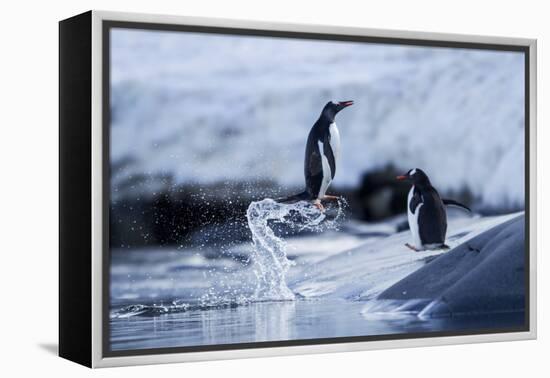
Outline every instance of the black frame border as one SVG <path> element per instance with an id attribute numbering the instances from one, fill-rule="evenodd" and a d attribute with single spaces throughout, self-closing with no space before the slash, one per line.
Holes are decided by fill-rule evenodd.
<path id="1" fill-rule="evenodd" d="M 103 216 L 102 223 L 103 236 L 102 247 L 102 358 L 217 351 L 316 345 L 323 345 L 376 341 L 416 339 L 457 336 L 529 332 L 530 328 L 530 192 L 530 78 L 530 46 L 509 44 L 473 42 L 464 42 L 409 38 L 363 36 L 355 35 L 240 28 L 126 21 L 103 20 L 101 25 L 102 51 L 102 137 Z M 110 100 L 110 33 L 111 29 L 133 29 L 165 32 L 167 31 L 264 37 L 335 41 L 414 46 L 520 52 L 524 54 L 524 87 L 525 171 L 525 272 L 525 322 L 523 326 L 485 329 L 472 329 L 456 331 L 442 331 L 360 336 L 255 342 L 174 347 L 112 351 L 110 339 L 110 248 L 109 244 L 110 234 L 110 131 L 111 127 Z"/>
<path id="2" fill-rule="evenodd" d="M 59 109 L 59 221 L 58 278 L 59 310 L 58 327 L 59 356 L 88 367 L 92 367 L 92 270 L 90 264 L 92 256 L 92 241 L 91 237 L 92 219 L 92 177 L 91 172 L 92 160 L 92 108 L 91 104 L 92 70 L 92 12 L 88 11 L 59 22 L 59 83 Z"/>

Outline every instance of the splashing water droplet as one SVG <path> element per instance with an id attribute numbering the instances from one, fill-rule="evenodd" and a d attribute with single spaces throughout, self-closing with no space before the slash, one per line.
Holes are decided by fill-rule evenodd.
<path id="1" fill-rule="evenodd" d="M 344 199 L 339 199 L 336 214 L 329 216 L 315 207 L 311 203 L 304 201 L 290 204 L 280 203 L 270 199 L 250 203 L 247 212 L 248 226 L 252 234 L 253 245 L 254 249 L 253 255 L 257 284 L 255 296 L 257 300 L 294 300 L 294 295 L 287 285 L 285 278 L 286 274 L 293 263 L 287 258 L 286 249 L 286 242 L 275 234 L 269 223 L 271 221 L 277 222 L 294 230 L 301 231 L 305 230 L 318 232 L 328 229 L 337 229 L 339 220 L 343 214 L 343 208 L 346 203 Z"/>

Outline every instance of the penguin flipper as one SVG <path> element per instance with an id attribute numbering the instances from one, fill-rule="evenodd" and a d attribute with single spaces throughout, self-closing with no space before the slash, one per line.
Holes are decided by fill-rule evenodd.
<path id="1" fill-rule="evenodd" d="M 415 188 L 411 199 L 409 205 L 410 212 L 413 214 L 415 214 L 417 208 L 422 202 L 422 197 L 419 191 Z"/>
<path id="2" fill-rule="evenodd" d="M 441 206 L 429 208 L 431 207 L 421 206 L 418 210 L 418 222 L 419 226 L 418 229 L 420 240 L 423 246 L 432 244 L 435 245 L 443 245 L 445 241 L 447 226 L 447 221 L 444 207 L 441 203 Z"/>
<path id="3" fill-rule="evenodd" d="M 334 179 L 336 172 L 336 162 L 335 158 L 334 153 L 330 144 L 330 134 L 328 134 L 328 135 L 323 142 L 323 150 L 322 152 L 326 157 L 328 161 L 331 172 L 331 179 Z"/>
<path id="4" fill-rule="evenodd" d="M 322 155 L 318 143 L 313 143 L 308 140 L 308 146 L 306 150 L 306 155 L 304 167 L 305 184 L 306 188 L 305 192 L 308 193 L 309 199 L 315 199 L 321 188 L 323 180 Z"/>
<path id="5" fill-rule="evenodd" d="M 469 211 L 467 212 L 472 212 L 470 208 L 465 205 L 451 199 L 442 199 L 443 204 L 444 204 L 447 206 L 454 206 Z"/>
<path id="6" fill-rule="evenodd" d="M 289 204 L 297 202 L 312 199 L 309 197 L 311 197 L 307 191 L 305 191 L 300 193 L 286 197 L 275 199 L 276 202 L 281 203 Z"/>
<path id="7" fill-rule="evenodd" d="M 321 157 L 322 151 L 320 151 L 319 145 L 316 143 L 308 141 L 306 152 L 306 156 L 304 166 L 304 173 L 306 177 L 313 176 L 322 175 L 322 159 Z"/>

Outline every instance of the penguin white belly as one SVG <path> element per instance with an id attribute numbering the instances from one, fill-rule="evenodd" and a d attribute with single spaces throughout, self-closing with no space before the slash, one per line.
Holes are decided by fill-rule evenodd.
<path id="1" fill-rule="evenodd" d="M 412 199 L 414 191 L 414 185 L 409 192 L 408 196 L 407 205 L 408 222 L 412 234 L 413 240 L 413 245 L 418 249 L 422 248 L 422 244 L 419 233 L 419 225 L 418 220 L 420 209 L 423 205 L 421 202 L 412 213 L 410 207 L 410 203 Z"/>
<path id="2" fill-rule="evenodd" d="M 329 129 L 330 137 L 331 135 L 330 141 L 330 145 L 332 149 L 335 161 L 337 167 L 338 163 L 340 154 L 340 135 L 336 123 L 335 124 L 334 122 L 330 124 Z"/>
<path id="3" fill-rule="evenodd" d="M 322 199 L 325 195 L 328 188 L 332 180 L 331 168 L 327 158 L 324 153 L 323 144 L 321 141 L 318 142 L 319 150 L 321 153 L 322 166 L 322 170 L 323 176 L 319 193 L 317 197 L 318 199 Z"/>

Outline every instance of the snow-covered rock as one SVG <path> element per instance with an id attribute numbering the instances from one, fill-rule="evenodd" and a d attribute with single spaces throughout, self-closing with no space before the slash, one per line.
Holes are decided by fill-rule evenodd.
<path id="1" fill-rule="evenodd" d="M 307 298 L 318 298 L 323 297 L 356 300 L 375 300 L 384 291 L 419 269 L 425 269 L 438 261 L 445 255 L 449 255 L 455 251 L 438 250 L 418 252 L 411 251 L 404 244 L 412 241 L 410 231 L 404 231 L 387 237 L 378 239 L 328 258 L 300 269 L 291 270 L 287 279 L 288 285 L 294 293 Z M 450 219 L 446 243 L 452 248 L 461 249 L 459 246 L 497 226 L 519 216 L 517 214 L 506 215 L 493 217 L 463 218 Z M 518 233 L 517 239 L 523 238 L 523 234 Z M 402 299 L 426 299 L 414 297 Z M 434 271 L 435 275 L 446 273 Z"/>
<path id="2" fill-rule="evenodd" d="M 525 234 L 524 229 L 525 217 L 522 215 L 491 229 L 461 245 L 403 279 L 379 295 L 379 299 L 408 300 L 428 300 L 429 302 L 420 312 L 420 316 L 452 316 L 475 313 L 524 311 L 525 307 Z"/>

